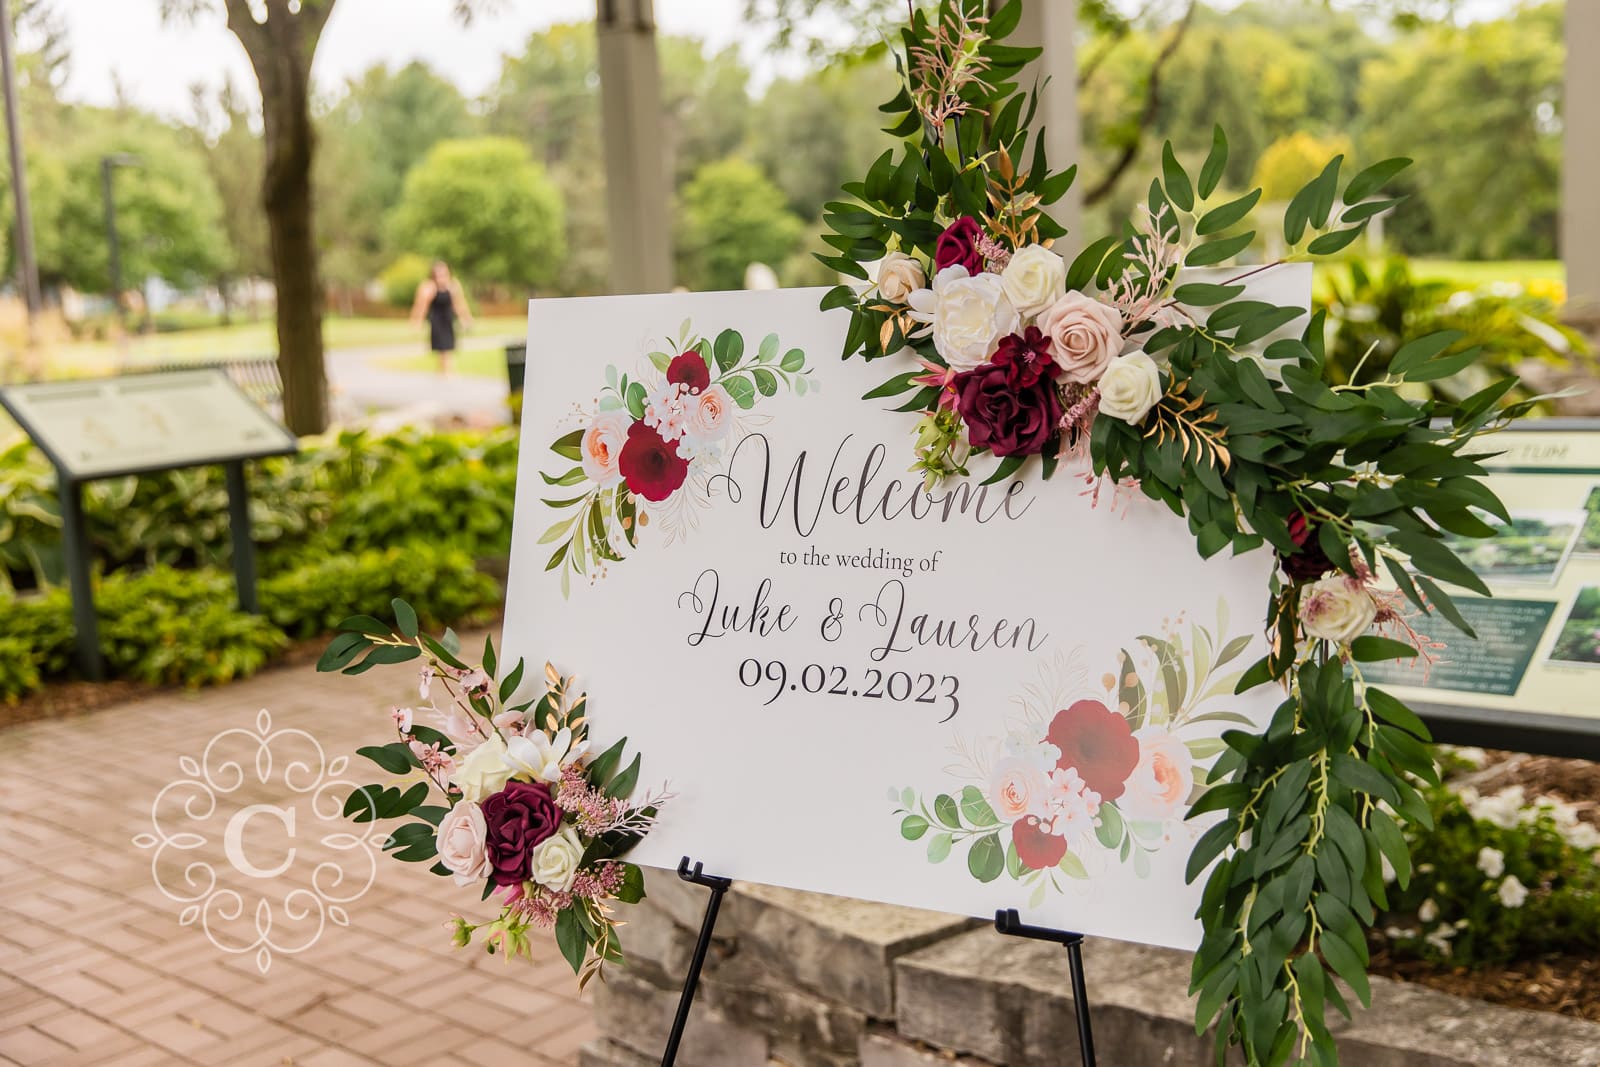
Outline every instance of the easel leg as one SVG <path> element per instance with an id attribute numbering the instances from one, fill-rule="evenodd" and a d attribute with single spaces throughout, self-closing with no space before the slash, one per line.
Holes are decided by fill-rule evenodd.
<path id="1" fill-rule="evenodd" d="M 675 1017 L 662 1058 L 661 1067 L 673 1067 L 695 994 L 705 958 L 709 948 L 723 896 L 732 884 L 731 879 L 703 874 L 703 865 L 696 861 L 691 870 L 689 857 L 683 857 L 678 868 L 678 876 L 685 881 L 709 888 L 710 894 L 698 940 L 693 953 Z"/>
<path id="2" fill-rule="evenodd" d="M 1080 934 L 1021 924 L 1018 910 L 997 910 L 995 921 L 996 928 L 1001 934 L 1055 942 L 1064 945 L 1067 950 L 1082 1067 L 1097 1067 L 1081 950 L 1084 937 Z"/>

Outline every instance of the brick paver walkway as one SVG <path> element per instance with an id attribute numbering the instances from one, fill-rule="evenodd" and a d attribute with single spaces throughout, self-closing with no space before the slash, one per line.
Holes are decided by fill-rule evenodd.
<path id="1" fill-rule="evenodd" d="M 322 836 L 361 828 L 319 817 L 337 801 L 303 791 L 319 771 L 315 749 L 302 737 L 279 737 L 265 785 L 249 763 L 259 708 L 271 711 L 271 731 L 299 728 L 319 741 L 328 761 L 386 738 L 385 704 L 414 696 L 407 668 L 380 669 L 355 679 L 319 676 L 308 666 L 281 669 L 221 689 L 162 695 L 75 718 L 26 724 L 0 734 L 0 1064 L 222 1064 L 326 1067 L 361 1064 L 567 1065 L 593 1032 L 570 971 L 549 943 L 540 947 L 537 964 L 503 962 L 476 949 L 454 950 L 443 922 L 453 910 L 480 915 L 472 890 L 379 855 L 371 885 L 347 904 L 347 925 L 329 922 L 304 952 L 274 951 L 263 975 L 252 952 L 229 954 L 207 937 L 241 948 L 253 942 L 256 901 L 274 902 L 269 941 L 294 949 L 313 927 L 286 918 L 286 893 L 320 884 L 328 898 L 356 893 L 368 878 L 363 853 L 319 844 Z M 196 832 L 206 840 L 194 849 L 142 850 L 132 839 L 152 830 L 152 805 L 167 784 L 188 777 L 179 756 L 201 757 L 213 736 L 232 727 L 245 732 L 218 743 L 209 766 L 217 783 L 215 808 L 177 789 L 162 803 L 166 830 Z M 204 920 L 180 926 L 183 905 L 164 896 L 155 882 L 181 894 L 186 864 L 203 859 L 244 907 L 237 922 L 226 922 L 227 896 L 214 896 Z M 384 780 L 384 773 L 357 757 L 343 774 L 362 784 Z M 229 756 L 243 759 L 244 785 L 235 788 L 219 769 Z M 324 859 L 341 864 L 345 882 L 315 868 Z M 230 853 L 227 829 L 239 831 Z"/>

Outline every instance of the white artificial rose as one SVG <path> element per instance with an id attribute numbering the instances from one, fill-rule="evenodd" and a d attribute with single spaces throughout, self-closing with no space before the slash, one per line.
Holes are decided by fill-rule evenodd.
<path id="1" fill-rule="evenodd" d="M 496 732 L 494 732 L 459 763 L 452 776 L 452 781 L 461 788 L 465 799 L 474 803 L 480 803 L 489 796 L 499 792 L 512 777 L 513 771 L 506 761 L 506 741 Z"/>
<path id="2" fill-rule="evenodd" d="M 889 251 L 880 264 L 878 275 L 878 289 L 883 298 L 893 303 L 904 304 L 912 294 L 926 286 L 926 275 L 920 263 L 914 257 L 898 251 Z"/>
<path id="3" fill-rule="evenodd" d="M 461 800 L 441 819 L 436 836 L 436 847 L 440 863 L 451 872 L 457 885 L 465 885 L 481 881 L 490 875 L 492 868 L 486 851 L 486 822 L 478 804 L 467 800 Z"/>
<path id="4" fill-rule="evenodd" d="M 1026 318 L 1038 315 L 1065 295 L 1066 263 L 1060 255 L 1039 245 L 1029 245 L 1015 253 L 1002 273 L 1003 286 L 1008 299 L 1019 314 Z"/>
<path id="5" fill-rule="evenodd" d="M 565 892 L 571 888 L 584 852 L 584 846 L 573 828 L 566 827 L 537 846 L 532 854 L 532 881 L 556 892 Z"/>
<path id="6" fill-rule="evenodd" d="M 931 289 L 918 290 L 909 297 L 913 320 L 929 324 L 936 349 L 950 367 L 958 371 L 970 370 L 988 361 L 1000 339 L 1021 329 L 1020 318 L 1005 294 L 1002 280 L 998 275 L 985 273 L 974 276 L 958 264 L 938 272 Z"/>
<path id="7" fill-rule="evenodd" d="M 1099 412 L 1131 424 L 1136 424 L 1142 421 L 1161 399 L 1163 393 L 1158 364 L 1143 350 L 1129 353 L 1110 362 L 1099 379 Z"/>
<path id="8" fill-rule="evenodd" d="M 1366 633 L 1375 621 L 1377 606 L 1371 595 L 1360 583 L 1343 577 L 1336 576 L 1323 579 L 1309 586 L 1302 595 L 1300 614 L 1306 635 L 1340 645 L 1345 645 Z"/>
<path id="9" fill-rule="evenodd" d="M 585 476 L 601 488 L 607 488 L 620 482 L 621 475 L 618 463 L 632 420 L 625 411 L 602 412 L 585 431 L 580 442 L 581 460 Z"/>
<path id="10" fill-rule="evenodd" d="M 1086 385 L 1093 384 L 1101 377 L 1111 360 L 1123 351 L 1123 316 L 1118 309 L 1075 290 L 1064 294 L 1042 310 L 1036 324 L 1050 340 L 1052 357 L 1061 369 L 1065 381 Z"/>

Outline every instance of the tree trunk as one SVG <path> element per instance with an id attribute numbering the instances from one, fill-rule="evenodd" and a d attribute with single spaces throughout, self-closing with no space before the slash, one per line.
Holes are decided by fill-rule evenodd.
<path id="1" fill-rule="evenodd" d="M 265 174 L 261 198 L 267 219 L 271 260 L 276 293 L 276 320 L 285 423 L 292 432 L 302 435 L 325 432 L 329 416 L 322 329 L 324 302 L 313 224 L 312 171 L 314 140 L 309 103 L 309 72 L 316 43 L 335 0 L 305 1 L 293 12 L 284 0 L 266 0 L 267 20 L 256 22 L 245 0 L 228 0 L 229 25 L 244 45 L 257 75 L 262 99 Z"/>

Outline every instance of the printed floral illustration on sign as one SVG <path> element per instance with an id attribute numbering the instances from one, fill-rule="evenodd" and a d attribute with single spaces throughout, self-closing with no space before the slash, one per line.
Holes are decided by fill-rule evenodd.
<path id="1" fill-rule="evenodd" d="M 986 884 L 1006 875 L 1030 889 L 1029 906 L 1037 906 L 1072 880 L 1087 880 L 1114 864 L 1130 864 L 1138 878 L 1150 876 L 1150 855 L 1174 846 L 1187 855 L 1195 833 L 1184 821 L 1189 809 L 1215 784 L 1212 767 L 1225 746 L 1219 735 L 1224 729 L 1255 727 L 1249 718 L 1227 708 L 1244 667 L 1239 660 L 1250 644 L 1250 634 L 1229 637 L 1226 603 L 1220 603 L 1214 628 L 1190 622 L 1184 614 L 1165 621 L 1162 636 L 1142 635 L 1139 647 L 1120 652 L 1115 671 L 1096 676 L 1081 654 L 1059 655 L 1041 668 L 1039 680 L 1014 698 L 1019 712 L 1008 720 L 1006 736 L 957 741 L 952 750 L 959 760 L 946 771 L 965 784 L 930 799 L 911 788 L 890 790 L 903 839 L 925 842 L 929 862 L 941 863 L 964 850 L 970 875 Z"/>
<path id="2" fill-rule="evenodd" d="M 573 415 L 579 426 L 555 440 L 550 450 L 575 465 L 557 474 L 540 471 L 544 483 L 558 493 L 543 503 L 566 514 L 541 537 L 539 543 L 556 545 L 545 570 L 561 569 L 564 596 L 574 573 L 595 582 L 639 544 L 641 531 L 655 522 L 665 545 L 682 539 L 699 526 L 698 513 L 709 501 L 710 477 L 720 466 L 726 447 L 761 418 L 747 414 L 784 387 L 802 396 L 819 390 L 801 349 L 782 350 L 777 334 L 769 334 L 751 351 L 740 333 L 726 329 L 713 338 L 695 334 L 687 319 L 676 337 L 652 352 L 633 376 L 608 365 L 605 386 L 591 406 L 578 408 Z M 560 489 L 581 489 L 580 496 L 560 497 Z"/>

